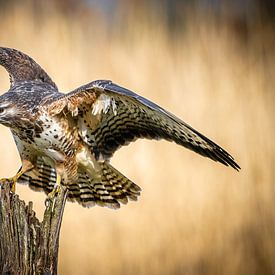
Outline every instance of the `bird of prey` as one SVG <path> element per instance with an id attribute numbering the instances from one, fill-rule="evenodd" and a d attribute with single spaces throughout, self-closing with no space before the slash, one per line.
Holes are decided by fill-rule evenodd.
<path id="1" fill-rule="evenodd" d="M 119 172 L 110 164 L 110 160 L 115 151 L 121 147 L 139 138 L 156 139 L 163 139 L 174 142 L 207 157 L 238 170 L 240 168 L 231 155 L 215 143 L 169 112 L 145 98 L 108 80 L 97 80 L 76 89 L 66 94 L 59 92 L 57 86 L 43 69 L 29 56 L 15 49 L 0 47 L 0 64 L 8 71 L 10 78 L 10 89 L 0 97 L 0 123 L 10 128 L 21 158 L 22 166 L 16 175 L 9 179 L 15 187 L 16 182 L 28 184 L 32 189 L 45 191 L 51 199 L 59 192 L 60 185 L 66 186 L 69 200 L 76 201 L 86 208 L 96 205 L 118 208 L 121 203 L 125 204 L 130 200 L 136 200 L 141 191 L 140 187 Z"/>

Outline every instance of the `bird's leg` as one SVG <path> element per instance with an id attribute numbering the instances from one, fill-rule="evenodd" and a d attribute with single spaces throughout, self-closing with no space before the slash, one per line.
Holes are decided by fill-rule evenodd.
<path id="1" fill-rule="evenodd" d="M 56 176 L 56 181 L 53 189 L 48 195 L 48 199 L 52 200 L 57 194 L 60 190 L 61 183 L 61 179 L 62 179 L 60 174 L 58 172 Z"/>
<path id="2" fill-rule="evenodd" d="M 34 167 L 32 163 L 31 162 L 27 160 L 23 160 L 22 163 L 22 165 L 18 172 L 17 172 L 15 176 L 8 178 L 4 178 L 0 179 L 0 182 L 3 183 L 9 183 L 11 186 L 11 190 L 14 194 L 15 193 L 16 185 L 16 183 L 20 176 L 26 172 L 30 170 Z"/>

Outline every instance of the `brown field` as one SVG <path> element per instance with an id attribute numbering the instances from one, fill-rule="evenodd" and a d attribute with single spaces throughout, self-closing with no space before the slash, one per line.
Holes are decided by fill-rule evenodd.
<path id="1" fill-rule="evenodd" d="M 121 149 L 112 160 L 113 165 L 141 186 L 143 190 L 139 202 L 132 202 L 117 211 L 99 207 L 85 209 L 76 204 L 68 203 L 65 212 L 60 241 L 59 274 L 250 274 L 275 274 L 275 216 L 274 212 L 275 144 L 274 140 L 275 98 L 274 94 L 275 70 L 274 41 L 269 30 L 257 26 L 250 26 L 247 43 L 242 43 L 226 24 L 215 25 L 198 17 L 190 18 L 184 30 L 171 39 L 167 28 L 157 18 L 139 22 L 130 16 L 124 20 L 129 24 L 125 31 L 122 24 L 110 31 L 100 16 L 67 17 L 58 13 L 42 13 L 41 17 L 24 7 L 15 7 L 1 12 L 0 45 L 19 49 L 29 54 L 41 64 L 56 82 L 61 91 L 69 91 L 94 79 L 110 79 L 141 94 L 169 110 L 218 143 L 233 155 L 243 170 L 237 172 L 169 142 L 141 140 Z M 0 177 L 12 176 L 20 166 L 19 157 L 9 130 L 1 126 L 0 152 L 1 158 Z M 33 200 L 39 218 L 43 214 L 45 194 L 34 192 L 25 186 L 18 186 L 17 191 L 25 201 Z M 0 89 L 2 93 L 9 88 L 8 74 L 0 67 Z"/>

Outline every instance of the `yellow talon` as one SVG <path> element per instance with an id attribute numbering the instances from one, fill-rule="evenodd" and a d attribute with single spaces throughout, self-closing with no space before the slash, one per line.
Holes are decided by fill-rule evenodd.
<path id="1" fill-rule="evenodd" d="M 16 174 L 15 176 L 8 178 L 4 178 L 0 179 L 0 182 L 6 184 L 10 184 L 11 188 L 11 192 L 15 193 L 16 187 L 16 183 L 19 178 L 23 174 L 29 170 L 31 170 L 33 167 L 32 163 L 27 160 L 23 160 L 22 165 L 20 169 Z"/>
<path id="2" fill-rule="evenodd" d="M 21 173 L 17 178 L 17 175 L 11 178 L 10 177 L 11 187 L 11 192 L 15 193 L 16 189 L 16 183 L 18 179 L 21 175 Z"/>
<path id="3" fill-rule="evenodd" d="M 56 182 L 53 189 L 48 195 L 48 199 L 52 200 L 59 192 L 61 187 L 60 184 L 61 186 L 61 176 L 58 174 L 57 173 Z"/>
<path id="4" fill-rule="evenodd" d="M 6 184 L 10 184 L 11 188 L 11 192 L 15 193 L 16 189 L 16 183 L 18 179 L 23 173 L 22 174 L 21 169 L 15 176 L 8 178 L 4 178 L 0 179 L 0 182 Z"/>

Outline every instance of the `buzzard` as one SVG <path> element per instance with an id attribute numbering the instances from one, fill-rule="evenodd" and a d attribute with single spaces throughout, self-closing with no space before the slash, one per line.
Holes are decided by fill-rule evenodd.
<path id="1" fill-rule="evenodd" d="M 67 187 L 69 200 L 76 201 L 86 208 L 96 205 L 118 208 L 121 203 L 125 204 L 130 200 L 136 200 L 141 191 L 140 187 L 119 172 L 110 164 L 110 160 L 115 151 L 121 147 L 139 138 L 156 139 L 163 139 L 174 142 L 207 157 L 238 170 L 240 168 L 231 155 L 215 143 L 169 112 L 145 98 L 108 80 L 98 80 L 82 86 L 67 94 L 59 92 L 57 86 L 43 69 L 31 58 L 18 50 L 0 47 L 0 64 L 8 71 L 10 78 L 10 89 L 0 97 L 0 123 L 10 128 L 21 158 L 22 166 L 16 175 L 9 179 L 15 187 L 16 182 L 28 184 L 32 189 L 45 191 L 51 199 L 55 196 L 62 184 Z"/>

